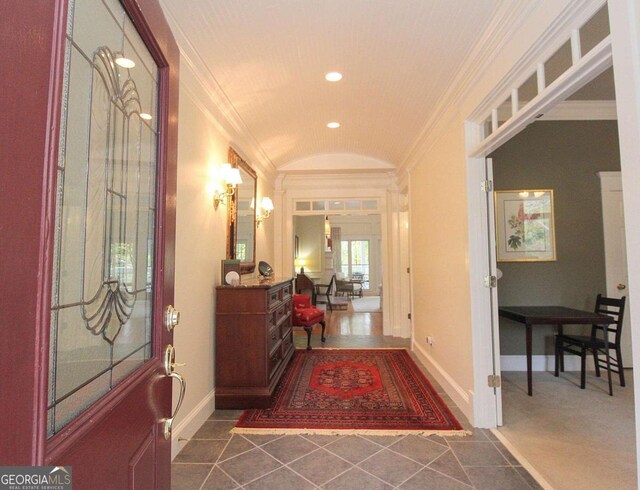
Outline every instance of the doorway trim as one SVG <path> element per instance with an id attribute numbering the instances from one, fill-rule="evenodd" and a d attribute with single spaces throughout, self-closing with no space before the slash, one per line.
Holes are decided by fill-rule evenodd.
<path id="1" fill-rule="evenodd" d="M 465 140 L 467 151 L 467 170 L 470 276 L 472 319 L 472 339 L 474 382 L 474 426 L 479 427 L 496 427 L 498 416 L 497 397 L 487 385 L 487 376 L 493 373 L 495 352 L 491 349 L 491 334 L 497 327 L 492 321 L 491 301 L 482 280 L 496 264 L 491 264 L 486 229 L 483 225 L 484 212 L 478 204 L 485 194 L 479 186 L 486 177 L 483 161 L 486 155 L 520 132 L 540 114 L 546 112 L 571 93 L 588 82 L 613 65 L 616 73 L 617 108 L 619 112 L 621 151 L 624 144 L 622 140 L 627 140 L 628 154 L 621 153 L 622 167 L 631 167 L 640 157 L 640 146 L 632 135 L 640 133 L 640 109 L 638 103 L 639 90 L 632 84 L 640 82 L 640 62 L 636 59 L 640 43 L 638 12 L 633 0 L 626 0 L 609 5 L 611 34 L 529 102 L 485 139 L 481 126 L 488 111 L 499 106 L 515 88 L 532 73 L 539 70 L 539 61 L 568 39 L 600 8 L 607 3 L 603 0 L 598 0 L 575 6 L 572 12 L 567 9 L 528 52 L 467 118 L 465 124 Z M 622 117 L 620 100 L 635 100 L 637 104 L 627 104 L 626 111 L 631 113 L 627 122 Z M 631 252 L 632 243 L 640 243 L 640 232 L 635 237 L 627 236 L 627 251 Z M 633 283 L 632 259 L 629 258 L 629 283 Z M 619 82 L 618 71 L 631 75 Z M 635 60 L 632 69 L 624 66 L 628 59 Z M 631 186 L 630 174 L 626 177 L 623 169 L 623 181 Z M 633 197 L 637 201 L 631 209 L 640 210 L 640 199 Z M 630 213 L 626 213 L 627 228 L 630 228 Z M 640 252 L 635 262 L 640 266 Z M 633 168 L 637 179 L 640 170 Z M 640 270 L 636 269 L 636 275 L 640 280 Z M 625 199 L 625 209 L 631 200 Z M 636 406 L 636 421 L 640 417 Z"/>
<path id="2" fill-rule="evenodd" d="M 382 267 L 382 280 L 384 291 L 382 302 L 384 335 L 390 335 L 407 338 L 412 334 L 406 330 L 407 324 L 400 321 L 401 312 L 399 311 L 400 279 L 399 275 L 393 273 L 393 259 L 399 252 L 400 235 L 399 208 L 399 195 L 393 174 L 385 173 L 369 174 L 333 174 L 317 175 L 311 180 L 308 175 L 290 174 L 282 174 L 277 178 L 274 203 L 276 208 L 282 210 L 281 218 L 275 221 L 275 269 L 284 275 L 295 274 L 294 265 L 294 243 L 293 216 L 297 214 L 295 208 L 295 202 L 299 200 L 328 200 L 375 199 L 380 204 L 374 214 L 380 214 Z M 318 214 L 348 214 L 348 211 L 328 211 L 318 211 Z"/>

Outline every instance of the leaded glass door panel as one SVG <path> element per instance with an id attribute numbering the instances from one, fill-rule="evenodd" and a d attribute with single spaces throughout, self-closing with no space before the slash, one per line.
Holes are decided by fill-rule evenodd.
<path id="1" fill-rule="evenodd" d="M 25 240 L 19 260 L 13 260 L 17 286 L 38 283 L 36 315 L 17 314 L 20 319 L 35 318 L 31 326 L 21 320 L 16 330 L 26 341 L 19 345 L 19 334 L 10 336 L 7 356 L 19 369 L 18 381 L 34 380 L 25 394 L 18 383 L 11 397 L 3 390 L 4 406 L 23 432 L 11 435 L 10 447 L 16 447 L 17 458 L 2 458 L 5 464 L 71 466 L 74 488 L 170 488 L 170 434 L 172 379 L 181 377 L 173 371 L 172 331 L 164 326 L 167 305 L 173 302 L 176 161 L 177 153 L 178 50 L 157 0 L 58 0 L 33 4 L 11 3 L 3 13 L 15 21 L 15 33 L 25 33 L 13 47 L 23 66 L 12 65 L 10 80 L 26 85 L 25 110 L 13 118 L 26 134 L 13 136 L 28 157 L 14 162 L 25 171 L 8 173 L 26 182 L 7 190 L 26 217 L 39 217 L 25 237 L 14 232 L 14 240 Z M 35 344 L 33 363 L 22 361 L 29 346 Z M 21 264 L 38 264 L 25 271 Z M 23 307 L 26 311 L 34 302 L 29 299 Z"/>

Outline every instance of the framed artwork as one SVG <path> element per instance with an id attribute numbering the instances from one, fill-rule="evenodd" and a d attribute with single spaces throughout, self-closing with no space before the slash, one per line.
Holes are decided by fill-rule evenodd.
<path id="1" fill-rule="evenodd" d="M 549 189 L 529 190 L 495 191 L 496 232 L 497 262 L 556 261 L 553 190 Z"/>

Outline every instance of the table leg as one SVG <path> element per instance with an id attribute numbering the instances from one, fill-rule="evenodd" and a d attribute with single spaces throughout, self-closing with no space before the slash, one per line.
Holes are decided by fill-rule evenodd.
<path id="1" fill-rule="evenodd" d="M 532 324 L 526 324 L 526 345 L 527 367 L 527 372 L 528 394 L 530 396 L 532 396 Z"/>

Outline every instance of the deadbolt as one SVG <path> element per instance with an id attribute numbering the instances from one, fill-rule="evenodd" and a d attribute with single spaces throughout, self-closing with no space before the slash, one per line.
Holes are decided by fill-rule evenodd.
<path id="1" fill-rule="evenodd" d="M 171 305 L 166 307 L 164 318 L 164 324 L 166 328 L 170 331 L 178 325 L 180 320 L 180 312 Z"/>

